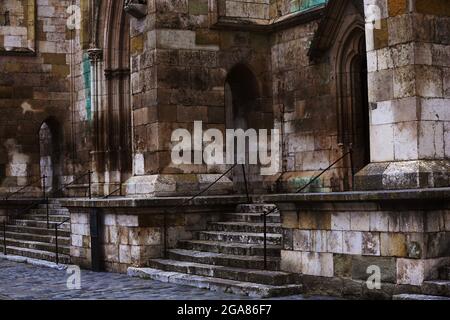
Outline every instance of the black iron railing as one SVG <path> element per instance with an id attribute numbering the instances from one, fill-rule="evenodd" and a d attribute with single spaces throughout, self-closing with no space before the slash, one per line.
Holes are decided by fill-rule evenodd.
<path id="1" fill-rule="evenodd" d="M 55 223 L 54 225 L 55 239 L 55 262 L 58 266 L 59 264 L 59 249 L 58 232 L 60 227 L 64 224 L 70 221 L 70 218 L 68 218 L 63 221 L 59 223 Z"/>
<path id="2" fill-rule="evenodd" d="M 118 193 L 118 196 L 122 196 L 123 192 L 122 191 L 122 184 L 120 184 L 120 187 L 111 192 L 107 195 L 103 197 L 103 199 L 107 199 Z"/>
<path id="3" fill-rule="evenodd" d="M 42 198 L 32 203 L 26 207 L 15 213 L 15 217 L 19 217 L 28 212 L 32 209 L 41 204 L 45 204 L 47 229 L 51 228 L 50 224 L 49 201 L 46 184 L 47 177 L 44 175 L 38 180 L 34 181 L 26 186 L 23 187 L 15 192 L 8 195 L 4 200 L 8 200 L 25 190 L 29 187 L 35 184 L 40 181 L 42 181 Z M 62 186 L 57 190 L 53 192 L 56 195 L 61 192 L 68 187 L 74 184 L 87 176 L 88 178 L 88 193 L 89 199 L 92 199 L 92 181 L 91 176 L 93 172 L 89 171 L 72 180 L 73 181 Z M 7 225 L 13 222 L 10 214 L 9 213 L 9 207 L 6 210 L 6 215 L 3 222 L 3 249 L 4 255 L 7 255 L 6 235 Z M 57 231 L 60 226 L 64 223 L 70 220 L 70 217 L 62 223 L 55 225 L 55 229 L 56 252 L 59 250 L 58 245 L 58 240 Z M 56 258 L 58 261 L 58 253 L 56 253 Z"/>
<path id="4" fill-rule="evenodd" d="M 320 178 L 320 177 L 331 169 L 342 160 L 349 155 L 350 155 L 351 159 L 351 165 L 353 168 L 352 159 L 352 149 L 344 154 L 338 159 L 325 169 L 318 175 L 317 175 L 312 179 L 304 186 L 297 190 L 296 193 L 300 193 L 307 189 L 307 188 Z M 264 270 L 267 270 L 267 216 L 279 210 L 276 206 L 272 209 L 267 212 L 262 214 L 263 218 L 264 238 Z"/>
<path id="5" fill-rule="evenodd" d="M 37 179 L 22 187 L 16 191 L 8 194 L 5 196 L 4 200 L 8 200 L 17 195 L 21 193 L 25 190 L 41 181 L 43 182 L 43 187 L 45 193 L 45 186 L 47 177 L 48 176 L 44 175 L 43 176 L 38 179 Z"/>
<path id="6" fill-rule="evenodd" d="M 89 171 L 79 176 L 69 183 L 63 185 L 58 189 L 55 191 L 54 192 L 55 195 L 57 195 L 61 193 L 70 186 L 74 185 L 82 179 L 86 177 L 88 177 L 87 195 L 86 196 L 90 199 L 92 199 L 92 171 Z"/>
<path id="7" fill-rule="evenodd" d="M 164 257 L 167 258 L 168 256 L 168 235 L 167 216 L 169 213 L 169 211 L 173 211 L 184 206 L 188 204 L 208 191 L 235 168 L 239 165 L 237 163 L 231 167 L 218 178 L 210 184 L 205 188 L 193 196 L 187 199 L 180 204 L 168 209 L 164 210 L 163 224 L 163 228 L 164 228 L 163 232 L 164 244 L 163 242 Z M 248 189 L 248 183 L 245 170 L 245 165 L 242 165 L 247 200 L 250 201 L 250 197 Z"/>

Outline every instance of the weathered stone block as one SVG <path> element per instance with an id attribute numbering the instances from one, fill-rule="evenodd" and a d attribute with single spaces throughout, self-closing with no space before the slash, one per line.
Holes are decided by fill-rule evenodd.
<path id="1" fill-rule="evenodd" d="M 303 251 L 312 251 L 313 240 L 312 239 L 311 232 L 313 231 L 307 230 L 294 230 L 293 233 L 293 248 L 294 250 Z"/>
<path id="2" fill-rule="evenodd" d="M 292 251 L 282 250 L 281 253 L 281 267 L 280 267 L 282 271 L 296 273 L 302 273 L 302 252 L 296 251 Z"/>
<path id="3" fill-rule="evenodd" d="M 354 254 L 358 255 L 362 254 L 362 232 L 348 231 L 344 231 L 343 234 L 343 253 L 348 254 Z"/>
<path id="4" fill-rule="evenodd" d="M 351 223 L 350 230 L 357 231 L 370 231 L 370 213 L 368 212 L 351 212 Z"/>
<path id="5" fill-rule="evenodd" d="M 352 259 L 352 263 L 351 274 L 353 279 L 367 281 L 372 274 L 373 273 L 368 273 L 369 267 L 374 266 L 380 268 L 381 274 L 381 282 L 396 283 L 397 277 L 397 267 L 395 258 L 372 257 L 360 256 L 354 256 Z"/>
<path id="6" fill-rule="evenodd" d="M 333 254 L 329 253 L 304 252 L 302 253 L 302 270 L 303 274 L 310 275 L 325 277 L 333 277 L 334 271 Z"/>
<path id="7" fill-rule="evenodd" d="M 397 233 L 381 233 L 380 237 L 381 241 L 381 256 L 403 257 L 407 257 L 407 251 L 406 238 L 405 234 Z"/>

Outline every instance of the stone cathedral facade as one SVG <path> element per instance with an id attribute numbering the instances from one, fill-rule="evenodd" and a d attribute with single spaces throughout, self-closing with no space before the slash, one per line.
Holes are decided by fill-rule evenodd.
<path id="1" fill-rule="evenodd" d="M 432 294 L 448 292 L 427 282 L 448 277 L 450 259 L 450 2 L 444 0 L 49 0 L 5 0 L 0 5 L 0 193 L 7 195 L 26 188 L 23 197 L 40 197 L 43 187 L 38 178 L 45 174 L 46 192 L 60 191 L 61 205 L 70 211 L 67 259 L 88 268 L 99 262 L 105 270 L 140 274 L 137 266 L 171 271 L 167 261 L 178 260 L 216 266 L 216 256 L 197 262 L 187 251 L 206 252 L 208 243 L 186 243 L 237 209 L 242 213 L 260 215 L 266 205 L 276 204 L 280 218 L 272 217 L 275 251 L 270 269 L 301 277 L 278 284 L 278 289 L 257 288 L 268 296 L 292 282 L 290 289 L 353 296 L 384 297 L 411 292 Z M 204 128 L 228 129 L 245 128 L 280 130 L 280 170 L 276 175 L 260 176 L 257 166 L 245 166 L 246 176 L 238 166 L 221 178 L 230 165 L 174 165 L 171 156 L 173 131 L 181 128 L 193 130 L 195 121 L 202 121 Z M 367 268 L 374 264 L 382 269 L 383 290 L 374 293 L 364 287 Z M 236 240 L 229 238 L 202 238 L 197 241 L 245 242 L 251 248 L 261 246 L 260 239 Z M 200 192 L 221 177 L 205 196 L 186 204 L 181 200 Z M 258 269 L 258 264 L 235 262 L 228 254 L 227 267 Z M 243 278 L 242 282 L 276 286 L 262 279 Z M 261 234 L 260 223 L 246 228 L 253 234 Z M 209 276 L 235 281 L 241 279 L 215 274 L 209 269 Z M 0 211 L 19 204 L 4 200 Z M 244 199 L 245 188 L 252 194 L 252 202 Z M 302 193 L 294 193 L 317 177 Z M 87 184 L 95 200 L 88 199 Z M 182 204 L 184 209 L 171 207 Z M 165 262 L 150 260 L 164 258 Z"/>

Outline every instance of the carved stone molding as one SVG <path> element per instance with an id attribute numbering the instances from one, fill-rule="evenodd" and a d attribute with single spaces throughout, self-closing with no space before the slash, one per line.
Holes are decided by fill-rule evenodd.
<path id="1" fill-rule="evenodd" d="M 144 18 L 147 14 L 148 10 L 147 1 L 145 0 L 126 0 L 125 3 L 124 8 L 125 12 L 138 19 L 140 19 Z"/>
<path id="2" fill-rule="evenodd" d="M 98 48 L 92 48 L 87 50 L 88 56 L 91 63 L 94 64 L 99 61 L 102 61 L 103 57 L 103 50 Z"/>

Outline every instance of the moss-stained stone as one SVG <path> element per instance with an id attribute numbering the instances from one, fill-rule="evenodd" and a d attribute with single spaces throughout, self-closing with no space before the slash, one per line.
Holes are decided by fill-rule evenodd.
<path id="1" fill-rule="evenodd" d="M 331 230 L 331 213 L 325 211 L 321 212 L 305 211 L 299 211 L 299 228 L 307 230 Z"/>
<path id="2" fill-rule="evenodd" d="M 58 53 L 43 53 L 42 56 L 44 60 L 44 64 L 61 65 L 66 65 L 67 63 L 66 58 L 66 54 Z"/>
<path id="3" fill-rule="evenodd" d="M 402 257 L 406 257 L 407 255 L 406 235 L 401 233 L 381 233 L 381 255 L 383 256 Z"/>
<path id="4" fill-rule="evenodd" d="M 408 0 L 388 0 L 388 4 L 389 16 L 392 17 L 403 14 L 407 13 L 408 5 Z"/>
<path id="5" fill-rule="evenodd" d="M 138 35 L 138 36 L 131 38 L 131 50 L 130 50 L 132 55 L 138 54 L 142 53 L 142 52 L 144 48 L 144 38 L 143 34 Z"/>
<path id="6" fill-rule="evenodd" d="M 382 19 L 381 22 L 381 28 L 379 29 L 374 29 L 374 43 L 375 49 L 378 49 L 383 48 L 388 46 L 389 42 L 388 22 L 387 19 Z"/>
<path id="7" fill-rule="evenodd" d="M 336 277 L 351 278 L 352 274 L 352 259 L 351 255 L 349 255 L 335 254 L 333 258 L 334 264 L 334 276 Z"/>
<path id="8" fill-rule="evenodd" d="M 220 37 L 218 32 L 216 31 L 212 31 L 204 29 L 201 29 L 196 31 L 196 45 L 220 45 Z"/>
<path id="9" fill-rule="evenodd" d="M 189 0 L 189 14 L 196 15 L 204 15 L 208 14 L 208 0 Z"/>
<path id="10" fill-rule="evenodd" d="M 352 279 L 367 281 L 372 274 L 373 273 L 368 273 L 369 267 L 374 266 L 379 267 L 381 272 L 381 282 L 396 283 L 397 276 L 396 258 L 377 257 L 357 256 L 352 257 L 351 271 L 351 275 Z"/>
<path id="11" fill-rule="evenodd" d="M 66 65 L 53 65 L 52 68 L 52 72 L 57 76 L 63 78 L 67 77 L 70 73 L 70 66 Z"/>
<path id="12" fill-rule="evenodd" d="M 415 7 L 417 12 L 420 13 L 439 16 L 445 16 L 449 17 L 450 15 L 450 8 L 449 1 L 447 0 L 416 0 L 415 3 Z"/>

